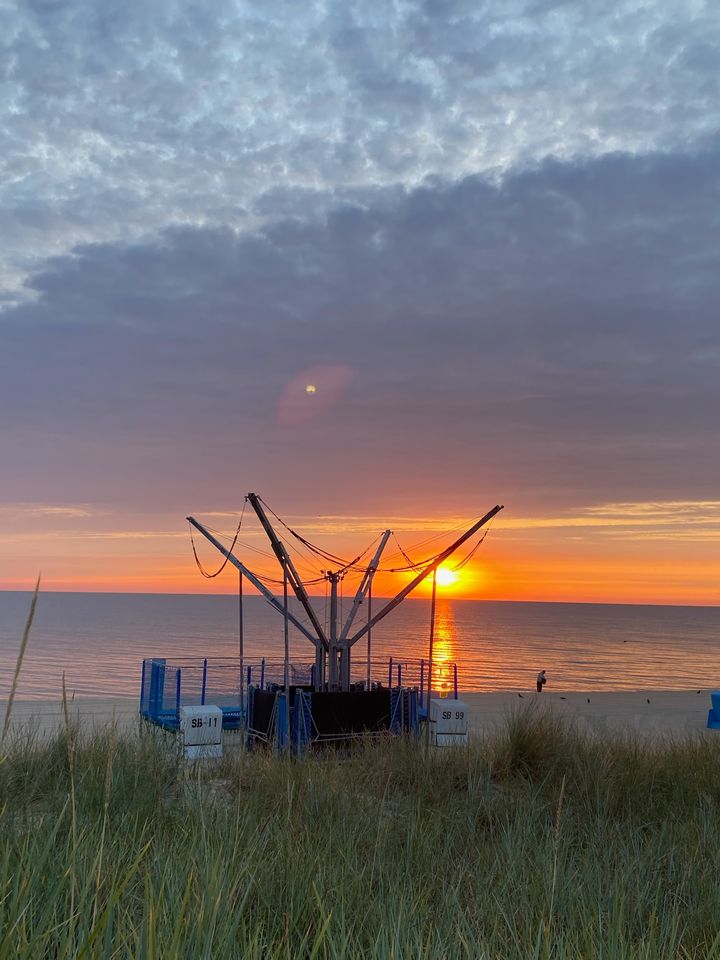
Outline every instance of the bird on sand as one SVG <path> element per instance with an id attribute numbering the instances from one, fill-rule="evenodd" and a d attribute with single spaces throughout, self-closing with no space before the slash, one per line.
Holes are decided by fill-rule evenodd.
<path id="1" fill-rule="evenodd" d="M 587 703 L 590 703 L 590 698 L 587 698 Z"/>
<path id="2" fill-rule="evenodd" d="M 523 695 L 519 693 L 518 692 L 518 697 L 521 698 L 523 698 Z"/>
<path id="3" fill-rule="evenodd" d="M 647 701 L 648 705 L 650 703 L 650 699 L 648 698 L 647 697 Z"/>
<path id="4" fill-rule="evenodd" d="M 567 698 L 563 696 L 561 696 L 560 699 L 562 700 L 566 700 Z"/>

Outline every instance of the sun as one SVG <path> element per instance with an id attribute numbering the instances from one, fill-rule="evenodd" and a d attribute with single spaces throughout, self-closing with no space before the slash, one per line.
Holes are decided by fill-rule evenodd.
<path id="1" fill-rule="evenodd" d="M 438 586 L 448 586 L 456 583 L 459 578 L 457 573 L 453 570 L 447 567 L 441 566 L 437 568 L 436 575 L 436 582 Z"/>

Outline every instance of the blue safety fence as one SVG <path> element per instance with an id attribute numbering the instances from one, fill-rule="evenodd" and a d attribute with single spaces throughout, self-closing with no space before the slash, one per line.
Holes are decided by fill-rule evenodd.
<path id="1" fill-rule="evenodd" d="M 143 660 L 140 706 L 141 715 L 161 726 L 173 729 L 178 727 L 182 692 L 181 683 L 181 672 L 178 667 L 168 666 L 167 661 L 161 657 Z"/>
<path id="2" fill-rule="evenodd" d="M 708 713 L 707 727 L 711 729 L 720 729 L 720 691 L 713 691 L 711 694 L 711 700 L 712 706 Z"/>
<path id="3" fill-rule="evenodd" d="M 202 658 L 181 657 L 170 660 L 163 658 L 147 658 L 143 660 L 140 701 L 140 714 L 149 721 L 171 729 L 178 729 L 180 706 L 213 704 L 223 711 L 223 729 L 237 729 L 245 725 L 251 690 L 276 690 L 284 687 L 285 662 L 277 658 L 243 658 L 242 665 L 239 658 Z M 438 661 L 433 664 L 432 695 L 428 690 L 428 665 L 426 660 L 390 658 L 372 660 L 370 672 L 370 688 L 415 689 L 419 695 L 412 700 L 419 719 L 425 718 L 430 695 L 458 698 L 458 665 L 451 661 Z M 290 662 L 289 679 L 291 687 L 314 687 L 314 663 Z M 414 729 L 418 720 L 410 716 L 410 707 L 402 699 L 393 710 L 393 728 Z M 367 662 L 357 658 L 351 666 L 351 690 L 368 689 Z"/>
<path id="4" fill-rule="evenodd" d="M 306 751 L 313 738 L 312 703 L 312 691 L 296 690 L 292 735 L 293 750 L 296 756 L 302 756 Z"/>
<path id="5" fill-rule="evenodd" d="M 415 735 L 419 734 L 419 700 L 417 688 L 395 687 L 391 689 L 391 706 L 390 729 L 393 734 L 409 733 Z"/>

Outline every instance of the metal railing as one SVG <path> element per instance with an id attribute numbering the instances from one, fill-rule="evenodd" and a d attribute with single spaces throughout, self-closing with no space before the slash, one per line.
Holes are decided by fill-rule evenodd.
<path id="1" fill-rule="evenodd" d="M 245 721 L 250 687 L 262 690 L 282 688 L 284 681 L 284 660 L 280 658 L 243 658 L 242 666 L 239 658 L 208 658 L 178 657 L 171 660 L 164 658 L 143 659 L 140 702 L 140 715 L 165 727 L 178 728 L 180 706 L 214 704 L 223 710 L 225 728 L 240 727 Z M 428 690 L 429 663 L 423 659 L 377 658 L 371 662 L 370 687 L 418 688 L 420 713 L 425 714 L 431 696 L 458 698 L 458 666 L 454 661 L 441 661 L 433 663 L 432 692 Z M 293 687 L 314 687 L 314 663 L 290 662 L 290 682 Z M 351 687 L 358 691 L 367 687 L 367 661 L 359 661 L 351 668 Z"/>

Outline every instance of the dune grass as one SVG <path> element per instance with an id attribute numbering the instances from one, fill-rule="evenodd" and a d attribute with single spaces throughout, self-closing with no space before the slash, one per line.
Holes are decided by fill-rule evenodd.
<path id="1" fill-rule="evenodd" d="M 471 958 L 493 960 L 720 958 L 720 894 L 716 866 L 720 858 L 720 740 L 708 736 L 661 742 L 583 736 L 537 702 L 511 715 L 502 731 L 465 749 L 425 752 L 421 742 L 391 738 L 344 753 L 328 751 L 299 762 L 260 751 L 234 750 L 221 761 L 190 765 L 180 760 L 171 737 L 146 726 L 119 734 L 114 725 L 90 735 L 72 725 L 64 698 L 65 729 L 50 739 L 10 732 L 10 713 L 38 594 L 36 586 L 0 739 L 0 958 L 124 958 L 142 960 L 185 958 Z"/>
<path id="2" fill-rule="evenodd" d="M 390 740 L 343 755 L 329 752 L 297 762 L 268 754 L 237 751 L 218 762 L 189 766 L 179 761 L 163 736 L 107 730 L 87 737 L 69 727 L 53 740 L 9 740 L 0 767 L 0 957 L 215 958 L 519 958 L 720 958 L 720 815 L 720 741 L 706 738 L 650 744 L 630 739 L 599 740 L 580 735 L 543 709 L 515 713 L 495 738 L 427 756 L 416 741 Z"/>

